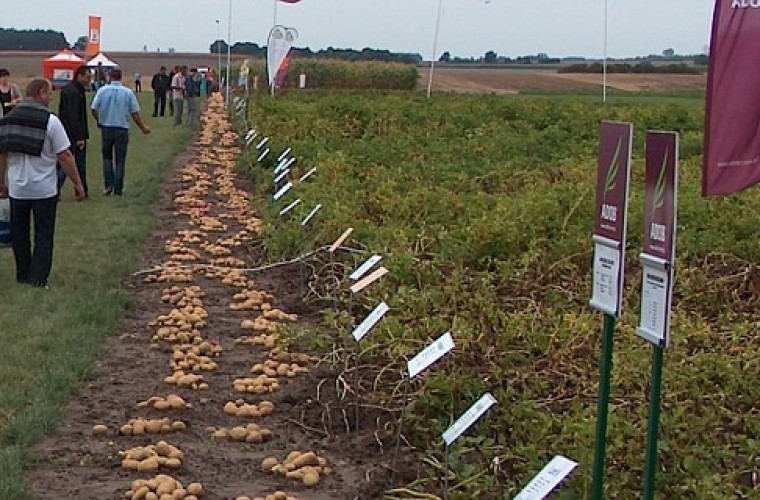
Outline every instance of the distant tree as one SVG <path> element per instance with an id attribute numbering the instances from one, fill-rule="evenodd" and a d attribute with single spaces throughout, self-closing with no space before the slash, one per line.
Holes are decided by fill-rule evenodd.
<path id="1" fill-rule="evenodd" d="M 443 62 L 447 63 L 451 62 L 451 56 L 450 52 L 446 51 L 440 56 L 439 61 L 439 62 Z"/>
<path id="2" fill-rule="evenodd" d="M 88 41 L 88 37 L 85 35 L 78 37 L 76 41 L 72 47 L 72 50 L 77 51 L 85 51 L 87 47 Z"/>
<path id="3" fill-rule="evenodd" d="M 0 50 L 58 50 L 70 47 L 63 33 L 50 30 L 43 30 L 39 29 L 31 30 L 17 30 L 13 28 L 0 28 Z"/>
<path id="4" fill-rule="evenodd" d="M 489 50 L 489 51 L 485 53 L 483 61 L 488 64 L 492 64 L 496 62 L 498 56 L 496 52 L 492 50 Z"/>
<path id="5" fill-rule="evenodd" d="M 694 57 L 694 64 L 696 65 L 703 66 L 707 66 L 708 64 L 708 56 L 705 54 L 701 54 Z"/>
<path id="6" fill-rule="evenodd" d="M 213 54 L 220 53 L 226 53 L 228 49 L 228 44 L 223 40 L 216 40 L 210 45 L 209 52 Z"/>
<path id="7" fill-rule="evenodd" d="M 675 50 L 671 48 L 667 48 L 669 49 L 665 49 L 662 53 L 662 56 L 666 58 L 672 58 L 675 54 Z"/>

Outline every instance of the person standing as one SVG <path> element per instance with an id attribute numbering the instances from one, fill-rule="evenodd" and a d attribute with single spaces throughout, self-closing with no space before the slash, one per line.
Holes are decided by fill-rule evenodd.
<path id="1" fill-rule="evenodd" d="M 182 124 L 183 111 L 186 87 L 186 79 L 187 67 L 182 65 L 172 79 L 171 84 L 172 96 L 172 100 L 174 104 L 174 125 L 177 126 Z"/>
<path id="2" fill-rule="evenodd" d="M 135 72 L 137 73 L 134 73 L 134 88 L 135 92 L 141 92 L 141 75 L 139 72 Z"/>
<path id="3" fill-rule="evenodd" d="M 154 92 L 154 108 L 152 116 L 155 117 L 159 115 L 163 117 L 165 115 L 166 101 L 166 96 L 170 86 L 170 81 L 168 76 L 166 73 L 166 66 L 161 66 L 158 73 L 153 76 L 151 82 L 151 87 Z"/>
<path id="4" fill-rule="evenodd" d="M 191 68 L 186 80 L 186 90 L 185 94 L 188 106 L 187 121 L 187 126 L 192 126 L 196 117 L 197 111 L 197 100 L 200 90 L 200 83 L 196 68 Z"/>
<path id="5" fill-rule="evenodd" d="M 85 199 L 89 199 L 86 170 L 86 142 L 89 138 L 85 86 L 89 84 L 89 73 L 87 67 L 83 65 L 75 69 L 74 79 L 62 89 L 60 96 L 59 109 L 58 115 L 67 134 L 70 145 L 70 150 L 74 158 L 83 189 Z M 65 172 L 59 164 L 57 185 L 59 193 L 66 179 Z"/>
<path id="6" fill-rule="evenodd" d="M 9 112 L 22 98 L 21 93 L 16 85 L 10 82 L 10 74 L 8 70 L 3 67 L 0 71 L 0 103 L 2 106 L 0 110 L 0 116 L 2 116 Z"/>
<path id="7" fill-rule="evenodd" d="M 30 81 L 26 88 L 26 98 L 0 120 L 0 198 L 10 198 L 11 212 L 11 242 L 15 261 L 17 282 L 47 288 L 52 264 L 54 235 L 57 206 L 57 188 L 56 163 L 59 162 L 66 173 L 73 181 L 77 199 L 84 199 L 84 192 L 65 130 L 60 120 L 46 108 L 54 97 L 51 83 L 47 79 L 37 78 Z M 32 218 L 34 222 L 34 248 L 30 236 Z"/>
<path id="8" fill-rule="evenodd" d="M 174 115 L 174 111 L 173 92 L 171 88 L 171 84 L 174 80 L 174 76 L 179 72 L 179 66 L 175 66 L 169 74 L 169 84 L 167 87 L 168 99 L 169 113 L 170 117 Z"/>
<path id="9" fill-rule="evenodd" d="M 105 187 L 104 195 L 112 195 L 123 196 L 123 190 L 129 134 L 130 116 L 144 134 L 150 134 L 150 129 L 143 121 L 140 115 L 140 107 L 134 92 L 130 89 L 122 85 L 122 71 L 118 68 L 113 68 L 110 73 L 111 82 L 97 91 L 91 106 L 92 113 L 101 131 L 102 145 L 103 170 Z"/>

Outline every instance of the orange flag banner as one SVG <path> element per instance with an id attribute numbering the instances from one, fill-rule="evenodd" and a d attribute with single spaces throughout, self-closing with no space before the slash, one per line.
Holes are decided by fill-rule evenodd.
<path id="1" fill-rule="evenodd" d="M 89 16 L 88 42 L 87 49 L 87 57 L 93 57 L 100 53 L 101 29 L 101 17 L 97 16 Z"/>

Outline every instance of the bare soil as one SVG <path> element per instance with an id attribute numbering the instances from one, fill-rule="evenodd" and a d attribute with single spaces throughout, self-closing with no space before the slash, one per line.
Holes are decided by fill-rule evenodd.
<path id="1" fill-rule="evenodd" d="M 262 496 L 280 489 L 300 499 L 378 499 L 391 484 L 395 414 L 376 408 L 361 408 L 358 433 L 354 432 L 355 397 L 336 380 L 341 376 L 326 363 L 312 362 L 309 374 L 293 378 L 280 378 L 280 390 L 262 397 L 234 392 L 233 380 L 249 376 L 252 365 L 266 360 L 269 348 L 236 344 L 238 337 L 255 334 L 241 329 L 241 320 L 256 318 L 258 312 L 230 310 L 234 295 L 243 289 L 196 272 L 191 283 L 146 283 L 149 273 L 128 277 L 123 284 L 133 297 L 133 304 L 127 312 L 122 335 L 108 341 L 95 378 L 85 383 L 67 409 L 59 430 L 36 447 L 37 464 L 28 481 L 38 499 L 122 499 L 134 480 L 156 475 L 123 470 L 118 452 L 166 440 L 185 453 L 183 467 L 173 471 L 161 470 L 186 484 L 199 481 L 205 488 L 204 500 L 233 499 L 241 495 Z M 196 229 L 187 213 L 178 213 L 177 194 L 194 186 L 203 178 L 211 181 L 207 192 L 201 199 L 210 214 L 229 225 L 225 230 L 206 234 L 210 242 L 236 236 L 256 218 L 251 209 L 231 208 L 229 196 L 221 192 L 218 180 L 234 162 L 240 150 L 218 131 L 201 157 L 198 143 L 178 158 L 171 179 L 165 184 L 155 212 L 162 225 L 146 244 L 143 261 L 144 270 L 167 264 L 166 242 L 178 238 L 179 231 Z M 215 372 L 202 372 L 211 389 L 201 391 L 166 384 L 163 378 L 171 374 L 172 344 L 155 342 L 156 326 L 149 326 L 160 315 L 169 313 L 174 306 L 162 301 L 163 290 L 175 285 L 183 288 L 197 284 L 204 291 L 203 306 L 210 314 L 202 333 L 203 339 L 220 344 L 224 349 Z M 277 267 L 264 273 L 251 274 L 245 288 L 267 291 L 275 296 L 273 306 L 300 316 L 298 322 L 287 327 L 289 332 L 313 326 L 319 321 L 320 309 L 301 300 L 300 268 Z M 272 456 L 282 460 L 292 451 L 314 451 L 328 460 L 334 471 L 315 488 L 262 470 L 262 459 Z M 188 428 L 182 432 L 149 436 L 123 436 L 117 431 L 133 417 L 160 418 L 166 416 L 184 421 Z M 254 422 L 275 432 L 270 442 L 251 444 L 213 439 L 209 428 L 231 427 Z M 223 405 L 240 397 L 253 404 L 268 398 L 276 407 L 273 415 L 252 420 L 224 414 Z M 175 393 L 191 403 L 193 408 L 167 411 L 136 408 L 139 401 Z M 406 455 L 396 465 L 395 483 L 406 484 L 421 474 Z M 232 248 L 232 255 L 250 267 L 263 264 L 252 248 L 252 244 Z M 234 187 L 243 193 L 251 187 L 249 180 L 234 177 Z M 109 426 L 109 435 L 96 437 L 91 432 L 97 423 Z M 212 257 L 200 249 L 199 244 L 189 245 L 204 257 L 191 264 L 207 264 Z M 305 352 L 305 346 L 291 346 L 291 352 Z M 189 168 L 199 168 L 202 173 L 187 175 Z M 340 380 L 353 378 L 344 373 Z"/>

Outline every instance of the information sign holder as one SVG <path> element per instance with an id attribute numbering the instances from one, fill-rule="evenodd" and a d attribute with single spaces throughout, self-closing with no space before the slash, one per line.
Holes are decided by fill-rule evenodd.
<path id="1" fill-rule="evenodd" d="M 556 456 L 540 471 L 513 500 L 543 500 L 553 491 L 562 480 L 566 477 L 577 467 L 577 463 L 562 456 Z"/>
<path id="2" fill-rule="evenodd" d="M 431 344 L 413 358 L 407 362 L 407 370 L 405 376 L 401 415 L 400 415 L 396 438 L 396 443 L 393 461 L 394 467 L 393 466 L 392 481 L 395 476 L 395 467 L 400 450 L 400 447 L 403 425 L 409 403 L 409 394 L 412 380 L 413 380 L 454 349 L 455 345 L 452 336 L 450 332 L 446 332 Z"/>
<path id="3" fill-rule="evenodd" d="M 355 430 L 358 436 L 360 429 L 359 419 L 360 413 L 359 408 L 360 404 L 359 383 L 359 369 L 360 343 L 366 336 L 379 322 L 391 308 L 384 302 L 382 302 L 353 330 L 352 335 L 354 339 L 354 359 L 355 363 L 354 370 L 355 411 Z"/>
<path id="4" fill-rule="evenodd" d="M 319 211 L 323 208 L 323 204 L 318 204 L 304 217 L 300 224 L 303 240 L 300 246 L 301 250 L 300 255 L 305 255 L 309 241 L 308 230 L 309 224 Z M 307 291 L 306 263 L 301 262 L 300 271 L 301 295 L 305 298 Z"/>
<path id="5" fill-rule="evenodd" d="M 614 334 L 616 320 L 622 313 L 622 307 L 628 202 L 633 126 L 628 123 L 603 122 L 601 126 L 596 197 L 596 215 L 593 241 L 595 245 L 593 272 L 593 294 L 589 304 L 593 308 L 604 313 L 604 320 L 597 415 L 596 444 L 593 471 L 592 500 L 602 500 L 603 493 L 607 427 Z"/>
<path id="6" fill-rule="evenodd" d="M 350 227 L 344 231 L 334 243 L 330 246 L 328 250 L 330 261 L 330 268 L 331 272 L 334 268 L 335 262 L 335 254 L 336 252 L 350 236 L 354 230 L 352 227 Z M 339 279 L 338 286 L 333 296 L 333 309 L 337 309 L 338 294 L 340 289 L 342 285 L 343 279 Z"/>
<path id="7" fill-rule="evenodd" d="M 644 500 L 654 500 L 658 455 L 658 440 L 664 355 L 670 339 L 670 318 L 674 280 L 674 270 L 676 243 L 678 180 L 679 135 L 674 132 L 648 132 L 646 140 L 646 201 L 644 250 L 640 257 L 643 269 L 640 324 L 635 333 L 652 344 L 652 367 L 649 422 L 644 480 Z"/>
<path id="8" fill-rule="evenodd" d="M 443 495 L 444 499 L 448 499 L 449 485 L 448 483 L 450 471 L 450 448 L 459 438 L 463 434 L 493 406 L 498 402 L 491 393 L 486 393 L 474 404 L 448 429 L 442 435 L 445 446 L 444 490 Z"/>

